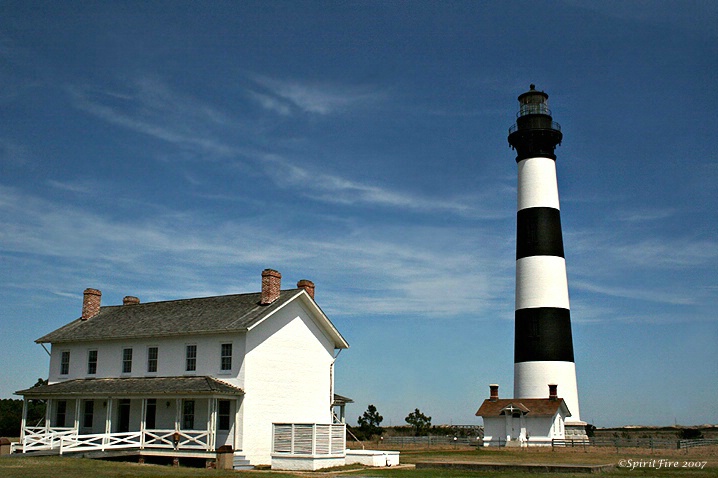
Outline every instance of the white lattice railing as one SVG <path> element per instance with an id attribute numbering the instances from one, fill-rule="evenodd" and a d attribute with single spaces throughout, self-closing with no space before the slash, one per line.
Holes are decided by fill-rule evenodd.
<path id="1" fill-rule="evenodd" d="M 18 445 L 15 449 L 22 448 L 22 452 L 58 449 L 60 454 L 71 452 L 136 448 L 155 448 L 209 450 L 209 433 L 205 430 L 182 430 L 177 432 L 173 430 L 150 430 L 118 433 L 78 434 L 75 428 L 62 428 L 26 427 L 22 447 Z"/>
<path id="2" fill-rule="evenodd" d="M 152 448 L 163 448 L 194 449 L 200 449 L 209 450 L 209 432 L 200 430 L 196 431 L 181 430 L 177 432 L 179 436 L 175 437 L 175 430 L 168 430 L 146 430 L 143 443 L 143 447 Z M 175 447 L 175 438 L 178 439 Z"/>
<path id="3" fill-rule="evenodd" d="M 70 427 L 55 427 L 51 428 L 43 427 L 25 427 L 24 432 L 24 437 L 22 441 L 22 446 L 23 452 L 42 450 L 49 450 L 60 447 L 61 439 L 66 436 L 77 435 L 77 429 Z"/>
<path id="4" fill-rule="evenodd" d="M 141 442 L 141 432 L 135 432 L 114 433 L 106 434 L 96 434 L 65 436 L 61 438 L 60 445 L 60 454 L 67 452 L 78 451 L 103 450 L 113 449 L 140 448 Z"/>
<path id="5" fill-rule="evenodd" d="M 273 424 L 273 453 L 281 455 L 326 456 L 343 456 L 346 448 L 346 431 L 345 424 Z"/>

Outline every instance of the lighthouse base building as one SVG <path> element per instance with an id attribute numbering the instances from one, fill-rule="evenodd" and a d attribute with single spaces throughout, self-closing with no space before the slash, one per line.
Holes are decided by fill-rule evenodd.
<path id="1" fill-rule="evenodd" d="M 564 399 L 559 397 L 556 384 L 549 384 L 545 398 L 513 398 L 503 399 L 499 398 L 499 386 L 493 383 L 490 387 L 490 397 L 483 402 L 476 415 L 483 417 L 484 427 L 483 446 L 509 447 L 552 446 L 557 439 L 562 442 L 588 440 L 585 431 L 586 423 L 578 421 L 569 421 L 572 416 Z"/>

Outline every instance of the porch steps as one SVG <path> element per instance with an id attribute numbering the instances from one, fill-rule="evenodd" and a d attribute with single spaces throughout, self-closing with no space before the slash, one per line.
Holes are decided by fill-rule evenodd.
<path id="1" fill-rule="evenodd" d="M 244 455 L 235 454 L 233 458 L 233 470 L 249 470 L 254 468 L 246 458 Z"/>

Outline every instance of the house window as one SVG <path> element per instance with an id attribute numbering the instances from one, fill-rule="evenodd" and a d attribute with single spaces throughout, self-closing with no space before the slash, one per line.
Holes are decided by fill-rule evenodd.
<path id="1" fill-rule="evenodd" d="M 56 414 L 56 420 L 55 427 L 65 427 L 66 414 L 67 406 L 67 401 L 63 400 L 59 400 L 57 403 Z"/>
<path id="2" fill-rule="evenodd" d="M 84 402 L 83 425 L 83 427 L 88 428 L 92 428 L 93 424 L 94 404 L 94 400 L 85 400 Z"/>
<path id="3" fill-rule="evenodd" d="M 186 345 L 186 371 L 196 371 L 197 349 L 197 345 Z"/>
<path id="4" fill-rule="evenodd" d="M 230 400 L 218 400 L 218 430 L 230 430 Z"/>
<path id="5" fill-rule="evenodd" d="M 157 402 L 156 399 L 147 399 L 146 411 L 145 422 L 145 427 L 148 429 L 152 429 L 156 428 L 156 406 Z"/>
<path id="6" fill-rule="evenodd" d="M 195 400 L 185 400 L 183 403 L 183 424 L 182 428 L 189 430 L 194 429 Z"/>
<path id="7" fill-rule="evenodd" d="M 227 343 L 225 344 L 221 344 L 221 371 L 230 371 L 232 368 L 232 343 Z"/>
<path id="8" fill-rule="evenodd" d="M 148 353 L 147 372 L 152 373 L 157 372 L 158 358 L 158 347 L 148 347 Z"/>
<path id="9" fill-rule="evenodd" d="M 131 373 L 132 369 L 132 360 L 133 348 L 124 348 L 122 356 L 122 373 Z"/>
<path id="10" fill-rule="evenodd" d="M 98 350 L 89 350 L 88 353 L 88 357 L 87 374 L 92 375 L 96 374 L 97 370 L 97 366 Z"/>
<path id="11" fill-rule="evenodd" d="M 70 351 L 63 351 L 61 355 L 60 373 L 61 375 L 65 375 L 69 374 L 70 356 Z"/>

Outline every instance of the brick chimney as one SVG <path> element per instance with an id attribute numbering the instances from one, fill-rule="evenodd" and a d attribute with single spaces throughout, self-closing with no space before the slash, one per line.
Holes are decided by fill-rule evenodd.
<path id="1" fill-rule="evenodd" d="M 299 281 L 298 280 L 297 287 L 305 290 L 309 295 L 312 299 L 314 299 L 315 289 L 315 285 L 312 281 L 304 279 L 303 279 Z"/>
<path id="2" fill-rule="evenodd" d="M 123 299 L 123 305 L 135 305 L 140 304 L 140 300 L 138 297 L 132 296 L 125 296 Z"/>
<path id="3" fill-rule="evenodd" d="M 281 284 L 281 273 L 272 269 L 266 269 L 262 271 L 262 284 L 260 305 L 267 305 L 272 303 L 279 297 Z"/>
<path id="4" fill-rule="evenodd" d="M 493 402 L 498 401 L 499 397 L 499 385 L 497 384 L 490 384 L 490 396 L 489 400 Z"/>
<path id="5" fill-rule="evenodd" d="M 101 302 L 101 296 L 102 294 L 100 290 L 90 288 L 84 289 L 82 312 L 81 319 L 86 320 L 98 314 L 100 310 Z"/>
<path id="6" fill-rule="evenodd" d="M 553 400 L 554 401 L 558 399 L 557 390 L 558 385 L 556 384 L 550 384 L 548 385 L 549 389 L 549 400 Z"/>

